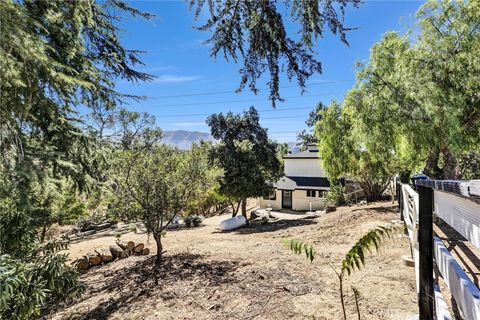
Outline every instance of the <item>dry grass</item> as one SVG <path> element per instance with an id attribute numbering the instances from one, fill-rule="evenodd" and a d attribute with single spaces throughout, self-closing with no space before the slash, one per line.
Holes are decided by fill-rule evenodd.
<path id="1" fill-rule="evenodd" d="M 294 220 L 281 220 L 265 225 L 257 224 L 231 232 L 223 233 L 216 230 L 218 223 L 227 216 L 212 217 L 205 220 L 205 226 L 199 228 L 170 231 L 163 242 L 167 251 L 160 275 L 160 285 L 154 286 L 153 256 L 133 257 L 88 270 L 82 277 L 87 286 L 87 293 L 74 304 L 53 311 L 49 317 L 53 319 L 342 319 L 337 279 L 329 263 L 339 266 L 341 259 L 358 238 L 371 228 L 399 217 L 390 203 L 384 202 L 361 206 L 341 208 L 335 212 L 311 219 L 305 219 L 300 215 Z M 410 254 L 407 239 L 399 239 L 390 243 L 381 253 L 369 258 L 365 269 L 355 273 L 345 280 L 347 310 L 350 319 L 356 319 L 352 286 L 356 287 L 361 293 L 360 306 L 362 319 L 408 319 L 417 312 L 414 269 L 403 266 L 399 257 Z M 282 239 L 301 238 L 315 244 L 319 257 L 312 265 L 302 257 L 292 255 L 281 243 Z M 71 258 L 78 257 L 97 247 L 106 247 L 116 239 L 112 236 L 98 237 L 74 244 L 70 250 Z M 130 233 L 122 236 L 124 240 L 147 241 L 147 235 Z M 147 243 L 151 250 L 156 250 L 152 238 Z"/>

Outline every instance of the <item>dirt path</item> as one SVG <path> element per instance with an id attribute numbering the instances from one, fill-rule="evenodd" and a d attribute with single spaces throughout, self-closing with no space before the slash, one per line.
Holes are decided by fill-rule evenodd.
<path id="1" fill-rule="evenodd" d="M 335 212 L 307 219 L 281 220 L 265 225 L 257 225 L 224 234 L 216 229 L 223 216 L 206 219 L 203 228 L 170 231 L 165 238 L 164 246 L 167 251 L 160 275 L 160 285 L 155 287 L 152 273 L 153 257 L 132 257 L 100 267 L 91 269 L 82 276 L 87 286 L 87 292 L 78 302 L 54 313 L 50 318 L 57 319 L 342 319 L 337 279 L 329 263 L 338 267 L 343 256 L 358 238 L 371 228 L 399 217 L 390 203 L 383 202 L 364 206 L 341 208 Z M 381 253 L 369 258 L 365 269 L 356 272 L 345 280 L 347 310 L 350 319 L 357 319 L 351 285 L 360 291 L 360 308 L 362 319 L 410 319 L 417 311 L 413 268 L 404 267 L 399 256 L 409 254 L 408 240 L 398 238 L 389 244 Z M 302 256 L 295 256 L 281 244 L 281 240 L 290 238 L 300 238 L 315 244 L 319 256 L 312 265 Z M 78 257 L 97 247 L 105 247 L 114 242 L 114 237 L 98 238 L 74 244 L 70 251 L 71 257 Z M 147 241 L 146 234 L 128 234 L 121 236 L 124 240 Z M 147 245 L 154 251 L 153 238 Z"/>

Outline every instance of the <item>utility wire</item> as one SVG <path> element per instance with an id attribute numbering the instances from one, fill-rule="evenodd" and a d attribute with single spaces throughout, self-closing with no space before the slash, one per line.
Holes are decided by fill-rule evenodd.
<path id="1" fill-rule="evenodd" d="M 168 107 L 187 106 L 210 105 L 217 104 L 240 103 L 239 102 L 263 101 L 265 101 L 265 98 L 259 98 L 255 99 L 251 99 L 233 100 L 218 101 L 210 102 L 205 102 L 183 103 L 175 104 L 163 105 L 159 105 L 155 107 L 158 108 L 166 108 Z M 287 97 L 284 97 L 285 100 L 291 99 L 306 98 L 311 97 L 326 96 L 331 95 L 342 94 L 345 92 L 334 92 L 330 93 L 324 93 L 312 95 L 299 95 Z"/>
<path id="2" fill-rule="evenodd" d="M 208 116 L 214 113 L 215 112 L 211 113 L 204 113 L 188 114 L 160 115 L 156 115 L 156 118 L 160 119 L 163 118 L 187 117 L 192 116 Z M 310 110 L 314 107 L 310 106 L 308 107 L 296 107 L 292 108 L 276 109 L 260 109 L 256 111 L 263 112 L 279 112 L 295 110 Z M 259 119 L 262 120 L 262 118 Z"/>
<path id="3" fill-rule="evenodd" d="M 219 91 L 207 92 L 191 93 L 175 95 L 158 96 L 148 97 L 151 98 L 156 99 L 177 98 L 187 97 L 202 96 L 211 95 L 222 94 L 226 94 L 235 92 L 235 90 L 229 90 L 227 91 Z M 334 81 L 329 81 L 314 83 L 310 83 L 306 85 L 306 87 L 311 86 L 325 85 L 339 83 L 353 82 L 355 80 L 336 80 Z M 291 88 L 298 87 L 298 85 L 291 85 L 287 86 L 281 86 L 278 88 Z M 267 87 L 263 87 L 265 88 L 261 88 L 258 90 L 263 90 L 270 89 Z"/>

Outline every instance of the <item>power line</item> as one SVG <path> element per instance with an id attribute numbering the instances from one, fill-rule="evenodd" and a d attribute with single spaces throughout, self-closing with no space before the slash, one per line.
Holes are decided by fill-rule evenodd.
<path id="1" fill-rule="evenodd" d="M 266 100 L 265 99 L 265 98 L 259 98 L 255 99 L 251 99 L 233 100 L 220 101 L 208 102 L 183 103 L 175 104 L 163 105 L 155 106 L 158 107 L 164 108 L 168 107 L 187 106 L 209 105 L 218 104 L 238 103 L 239 102 L 262 101 Z M 325 96 L 332 95 L 341 94 L 345 92 L 334 92 L 332 93 L 324 93 L 312 95 L 299 95 L 287 97 L 284 98 L 285 100 L 290 99 L 306 98 L 311 97 Z"/>
<path id="2" fill-rule="evenodd" d="M 304 116 L 287 116 L 275 117 L 271 117 L 261 118 L 260 121 L 264 120 L 277 119 L 288 119 L 301 118 L 305 118 L 306 116 L 306 115 Z"/>
<path id="3" fill-rule="evenodd" d="M 164 115 L 158 115 L 156 116 L 158 119 L 165 118 L 186 117 L 195 116 L 208 116 L 215 113 L 197 113 L 195 114 L 184 114 Z M 279 112 L 295 110 L 310 110 L 314 107 L 310 106 L 308 107 L 296 107 L 292 108 L 276 109 L 260 109 L 256 111 L 263 112 Z M 260 120 L 264 119 L 268 119 L 266 118 L 260 118 Z"/>
<path id="4" fill-rule="evenodd" d="M 208 92 L 190 93 L 177 95 L 157 96 L 155 96 L 149 98 L 157 99 L 176 98 L 187 97 L 200 96 L 211 95 L 222 94 L 226 94 L 234 92 L 234 90 L 229 90 L 227 91 L 218 91 Z M 355 80 L 337 80 L 333 81 L 329 81 L 314 83 L 307 84 L 306 86 L 310 86 L 325 85 L 339 83 L 352 82 Z M 284 88 L 291 88 L 298 87 L 298 85 L 291 85 L 287 86 L 280 86 L 279 88 L 283 89 Z M 263 90 L 270 89 L 267 87 L 263 87 L 265 88 L 261 88 L 258 90 Z"/>

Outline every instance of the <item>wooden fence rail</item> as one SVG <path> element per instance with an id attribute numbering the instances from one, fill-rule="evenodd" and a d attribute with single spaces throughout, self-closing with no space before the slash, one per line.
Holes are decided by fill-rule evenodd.
<path id="1" fill-rule="evenodd" d="M 467 275 L 460 265 L 450 253 L 438 237 L 434 237 L 433 230 L 433 214 L 440 218 L 464 237 L 475 246 L 480 248 L 480 181 L 450 181 L 424 180 L 416 182 L 417 187 L 415 191 L 410 185 L 404 184 L 398 185 L 397 195 L 402 219 L 406 225 L 412 249 L 412 255 L 415 261 L 415 269 L 420 319 L 430 320 L 437 319 L 447 320 L 452 318 L 438 286 L 434 280 L 434 265 L 439 272 L 438 276 L 443 278 L 462 315 L 465 319 L 480 320 L 480 290 Z"/>

